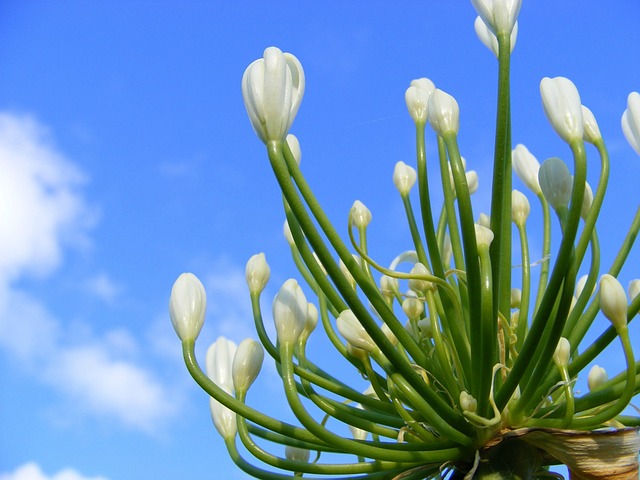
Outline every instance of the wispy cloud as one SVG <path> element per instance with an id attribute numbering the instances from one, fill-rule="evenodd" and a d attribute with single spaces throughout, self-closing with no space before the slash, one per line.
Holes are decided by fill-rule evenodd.
<path id="1" fill-rule="evenodd" d="M 99 476 L 93 477 L 87 477 L 70 468 L 67 468 L 51 476 L 45 474 L 37 463 L 31 462 L 18 467 L 15 471 L 6 473 L 0 473 L 0 480 L 107 480 L 106 477 Z"/>
<path id="2" fill-rule="evenodd" d="M 63 252 L 71 245 L 89 242 L 89 228 L 93 221 L 93 214 L 83 195 L 84 175 L 75 165 L 56 150 L 46 128 L 32 117 L 0 113 L 0 254 L 0 348 L 15 361 L 11 363 L 58 393 L 60 398 L 74 405 L 74 414 L 83 413 L 116 420 L 129 427 L 152 432 L 175 412 L 178 402 L 168 387 L 156 377 L 155 372 L 140 361 L 140 349 L 133 335 L 122 329 L 93 334 L 88 323 L 69 324 L 57 318 L 44 303 L 27 291 L 16 288 L 16 281 L 28 275 L 44 276 L 53 272 L 63 261 Z M 122 289 L 102 271 L 85 282 L 85 289 L 107 301 L 114 301 Z"/>

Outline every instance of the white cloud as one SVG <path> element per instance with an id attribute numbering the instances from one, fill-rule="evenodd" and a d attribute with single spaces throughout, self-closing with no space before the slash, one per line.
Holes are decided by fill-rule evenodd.
<path id="1" fill-rule="evenodd" d="M 15 471 L 8 473 L 0 473 L 0 480 L 107 480 L 106 477 L 99 476 L 95 477 L 88 477 L 83 475 L 72 469 L 67 468 L 51 476 L 46 475 L 36 463 L 31 462 L 18 467 Z"/>
<path id="2" fill-rule="evenodd" d="M 16 281 L 27 275 L 44 276 L 53 272 L 61 263 L 66 248 L 88 240 L 87 232 L 93 220 L 91 211 L 83 196 L 84 177 L 77 167 L 54 148 L 45 128 L 30 116 L 18 116 L 0 112 L 0 348 L 12 358 L 11 364 L 25 371 L 41 383 L 50 387 L 73 406 L 73 414 L 86 413 L 110 420 L 114 419 L 127 426 L 146 431 L 155 431 L 177 408 L 176 394 L 139 361 L 139 346 L 131 333 L 121 329 L 95 335 L 88 323 L 79 321 L 72 325 L 59 320 L 42 302 L 27 291 L 16 289 Z M 104 273 L 100 273 L 85 283 L 86 290 L 108 301 L 116 299 L 122 289 Z M 76 479 L 64 471 L 52 478 L 59 480 Z M 37 466 L 26 465 L 26 474 L 37 475 Z"/>
<path id="3" fill-rule="evenodd" d="M 93 220 L 91 211 L 85 203 L 79 190 L 85 180 L 79 170 L 53 147 L 46 128 L 29 116 L 18 116 L 0 112 L 0 204 L 0 276 L 1 280 L 13 280 L 26 273 L 41 275 L 49 272 L 61 262 L 64 243 L 86 241 L 86 231 Z"/>

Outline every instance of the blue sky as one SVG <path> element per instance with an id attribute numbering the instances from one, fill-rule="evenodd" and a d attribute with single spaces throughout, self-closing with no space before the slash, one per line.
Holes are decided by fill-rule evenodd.
<path id="1" fill-rule="evenodd" d="M 253 332 L 243 267 L 250 255 L 264 250 L 273 274 L 264 297 L 271 299 L 283 281 L 295 274 L 282 233 L 281 200 L 261 143 L 255 138 L 242 104 L 240 80 L 245 67 L 272 44 L 296 55 L 305 67 L 308 88 L 293 129 L 303 145 L 302 171 L 341 230 L 354 199 L 362 200 L 374 213 L 369 237 L 373 254 L 385 264 L 409 245 L 401 204 L 390 178 L 396 161 L 414 162 L 413 128 L 404 103 L 404 91 L 412 79 L 426 76 L 458 100 L 461 110 L 460 145 L 469 167 L 479 172 L 481 191 L 474 197 L 476 211 L 488 211 L 493 134 L 496 62 L 472 31 L 475 13 L 469 1 L 336 2 L 256 1 L 237 2 L 99 1 L 51 2 L 6 0 L 0 5 L 0 412 L 0 480 L 111 480 L 201 478 L 240 478 L 211 423 L 206 397 L 188 377 L 166 310 L 172 282 L 183 270 L 197 273 L 208 289 L 209 309 L 198 352 L 221 334 L 238 342 Z M 634 0 L 603 2 L 524 0 L 513 62 L 513 141 L 526 144 L 539 160 L 555 155 L 568 159 L 569 152 L 544 118 L 538 91 L 541 77 L 562 75 L 572 79 L 599 122 L 612 156 L 611 189 L 602 214 L 603 267 L 607 267 L 639 204 L 640 161 L 619 131 L 628 92 L 640 90 L 640 3 Z M 248 397 L 283 418 L 275 370 L 267 365 Z M 621 276 L 624 284 L 640 274 L 628 267 Z M 634 250 L 630 265 L 639 265 L 640 255 Z M 619 369 L 615 353 L 607 366 Z"/>

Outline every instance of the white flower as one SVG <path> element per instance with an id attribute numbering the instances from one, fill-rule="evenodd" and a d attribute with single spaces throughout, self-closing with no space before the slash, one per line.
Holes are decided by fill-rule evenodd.
<path id="1" fill-rule="evenodd" d="M 206 292 L 200 280 L 194 275 L 190 273 L 182 273 L 175 282 L 172 288 L 169 305 L 170 317 L 174 328 L 179 338 L 183 341 L 189 339 L 196 340 L 204 323 L 206 307 Z"/>
<path id="2" fill-rule="evenodd" d="M 478 16 L 474 23 L 474 27 L 476 34 L 482 43 L 498 58 L 499 53 L 499 46 L 497 38 L 480 16 Z M 518 28 L 518 24 L 516 20 L 510 36 L 510 53 L 514 49 L 517 38 Z"/>
<path id="3" fill-rule="evenodd" d="M 588 374 L 588 385 L 589 391 L 593 391 L 603 384 L 608 380 L 608 376 L 606 371 L 604 368 L 597 365 L 594 365 L 590 370 Z"/>
<path id="4" fill-rule="evenodd" d="M 472 395 L 465 391 L 461 391 L 459 398 L 460 404 L 461 409 L 465 412 L 469 412 L 474 413 L 477 411 L 477 401 Z"/>
<path id="5" fill-rule="evenodd" d="M 554 78 L 544 77 L 540 84 L 540 90 L 545 114 L 555 130 L 562 139 L 569 143 L 578 139 L 582 139 L 584 134 L 584 121 L 582 115 L 582 106 L 577 88 L 570 80 L 564 77 L 556 77 Z"/>
<path id="6" fill-rule="evenodd" d="M 476 240 L 478 248 L 489 248 L 491 243 L 494 238 L 494 235 L 491 229 L 477 223 L 475 225 L 474 223 Z"/>
<path id="7" fill-rule="evenodd" d="M 623 132 L 628 142 L 636 152 L 640 156 L 640 94 L 637 92 L 633 92 L 629 94 L 627 101 L 627 108 L 622 115 L 621 122 Z"/>
<path id="8" fill-rule="evenodd" d="M 273 303 L 273 314 L 276 331 L 279 342 L 283 344 L 288 342 L 295 343 L 305 326 L 307 320 L 308 306 L 307 300 L 298 283 L 295 279 L 288 279 L 282 286 L 276 296 Z"/>
<path id="9" fill-rule="evenodd" d="M 417 175 L 415 169 L 401 161 L 398 161 L 395 166 L 393 176 L 393 180 L 394 184 L 402 196 L 406 196 L 416 182 Z"/>
<path id="10" fill-rule="evenodd" d="M 300 165 L 301 161 L 301 150 L 298 138 L 292 134 L 288 134 L 286 137 L 286 141 L 288 145 L 297 164 Z"/>
<path id="11" fill-rule="evenodd" d="M 586 107 L 587 106 L 582 105 L 582 113 L 584 128 L 584 140 L 590 143 L 594 144 L 602 139 L 599 127 L 595 118 L 591 110 Z"/>
<path id="12" fill-rule="evenodd" d="M 539 183 L 544 196 L 556 211 L 567 207 L 571 197 L 573 180 L 568 168 L 562 160 L 556 157 L 551 157 L 544 162 L 539 171 Z"/>
<path id="13" fill-rule="evenodd" d="M 287 445 L 285 448 L 285 455 L 286 459 L 292 461 L 308 463 L 310 458 L 310 451 L 307 449 Z"/>
<path id="14" fill-rule="evenodd" d="M 350 223 L 359 229 L 366 228 L 371 221 L 372 217 L 371 211 L 361 202 L 357 199 L 353 204 L 350 211 L 349 215 L 349 219 Z"/>
<path id="15" fill-rule="evenodd" d="M 512 162 L 513 170 L 520 179 L 531 191 L 538 196 L 541 192 L 538 176 L 540 165 L 535 156 L 522 144 L 518 144 L 512 152 Z"/>
<path id="16" fill-rule="evenodd" d="M 245 71 L 242 80 L 242 92 L 245 106 L 252 125 L 259 138 L 265 143 L 271 140 L 276 141 L 284 141 L 298 110 L 304 93 L 305 81 L 303 69 L 296 57 L 288 53 L 284 53 L 276 47 L 269 47 L 264 52 L 263 58 L 257 60 L 250 64 Z"/>
<path id="17" fill-rule="evenodd" d="M 629 298 L 632 302 L 640 293 L 640 281 L 639 279 L 635 279 L 631 281 L 630 282 L 628 286 L 628 292 Z"/>
<path id="18" fill-rule="evenodd" d="M 258 294 L 263 291 L 270 277 L 270 268 L 266 260 L 264 253 L 260 253 L 252 256 L 248 261 L 246 265 L 246 279 L 249 289 L 252 294 Z"/>
<path id="19" fill-rule="evenodd" d="M 585 181 L 585 187 L 582 205 L 581 206 L 581 217 L 586 220 L 586 218 L 590 211 L 593 201 L 593 192 L 591 187 L 589 183 Z"/>
<path id="20" fill-rule="evenodd" d="M 471 0 L 474 7 L 479 15 L 490 30 L 496 35 L 501 32 L 511 33 L 514 28 L 521 6 L 521 0 Z"/>
<path id="21" fill-rule="evenodd" d="M 217 385 L 221 387 L 226 386 L 229 392 L 233 392 L 233 387 L 232 364 L 237 348 L 236 343 L 221 336 L 213 343 L 208 348 L 205 361 L 207 376 Z"/>
<path id="22" fill-rule="evenodd" d="M 237 431 L 236 416 L 235 412 L 226 407 L 210 396 L 210 409 L 213 422 L 215 427 L 218 432 L 225 440 L 229 440 L 235 437 Z M 222 387 L 229 395 L 233 395 L 233 394 L 226 385 Z"/>
<path id="23" fill-rule="evenodd" d="M 427 121 L 428 100 L 435 88 L 435 86 L 432 81 L 426 78 L 419 78 L 421 79 L 412 80 L 409 87 L 405 93 L 405 100 L 410 115 L 415 123 L 419 124 L 423 124 Z"/>
<path id="24" fill-rule="evenodd" d="M 569 362 L 571 350 L 569 341 L 564 337 L 560 337 L 559 341 L 553 356 L 554 363 L 559 367 L 566 367 Z"/>
<path id="25" fill-rule="evenodd" d="M 512 197 L 511 214 L 512 220 L 517 226 L 522 227 L 525 223 L 530 213 L 530 205 L 528 200 L 526 196 L 521 192 L 517 190 L 512 190 Z"/>
<path id="26" fill-rule="evenodd" d="M 428 120 L 433 129 L 439 136 L 443 137 L 448 133 L 452 133 L 457 134 L 459 127 L 459 107 L 457 102 L 454 97 L 439 89 L 435 89 L 431 95 L 428 102 Z"/>
<path id="27" fill-rule="evenodd" d="M 253 339 L 247 338 L 240 343 L 233 358 L 232 369 L 233 384 L 236 391 L 246 391 L 251 385 L 257 377 L 261 369 L 264 357 L 264 351 L 262 345 Z"/>
<path id="28" fill-rule="evenodd" d="M 337 318 L 336 324 L 339 332 L 347 341 L 351 345 L 371 353 L 372 352 L 378 350 L 378 347 L 351 310 L 345 310 L 341 312 Z"/>
<path id="29" fill-rule="evenodd" d="M 423 278 L 409 278 L 408 285 L 410 289 L 417 293 L 426 294 L 426 292 L 434 289 L 435 285 L 430 281 Z M 422 277 L 427 276 L 432 274 L 427 267 L 423 264 L 417 261 L 410 271 L 410 275 L 417 277 Z"/>
<path id="30" fill-rule="evenodd" d="M 600 303 L 600 307 L 605 316 L 610 320 L 617 332 L 622 328 L 626 328 L 627 322 L 627 297 L 623 287 L 616 278 L 608 274 L 603 274 L 600 280 L 600 290 L 599 295 Z"/>

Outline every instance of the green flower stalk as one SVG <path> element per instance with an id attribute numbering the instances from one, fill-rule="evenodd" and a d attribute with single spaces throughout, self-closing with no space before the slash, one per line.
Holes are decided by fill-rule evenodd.
<path id="1" fill-rule="evenodd" d="M 479 16 L 475 24 L 476 33 L 498 60 L 498 90 L 490 216 L 475 211 L 471 196 L 479 188 L 478 173 L 468 169 L 459 149 L 460 107 L 457 101 L 426 78 L 413 80 L 405 93 L 406 106 L 415 126 L 416 166 L 397 161 L 392 178 L 404 207 L 411 248 L 402 247 L 388 265 L 370 256 L 368 232 L 373 213 L 357 199 L 346 216 L 347 234 L 341 237 L 314 195 L 300 169 L 301 144 L 290 131 L 304 93 L 305 79 L 300 61 L 272 46 L 244 72 L 241 89 L 251 124 L 264 146 L 283 198 L 284 234 L 303 282 L 290 278 L 279 289 L 271 306 L 276 335 L 271 339 L 264 322 L 260 297 L 268 290 L 270 268 L 262 252 L 248 259 L 246 277 L 258 341 L 248 338 L 238 345 L 221 337 L 208 349 L 204 374 L 195 355 L 195 343 L 205 318 L 206 294 L 197 277 L 183 273 L 171 291 L 170 312 L 190 374 L 211 398 L 211 416 L 235 464 L 255 478 L 280 479 L 297 477 L 378 479 L 440 478 L 459 479 L 519 479 L 548 478 L 550 465 L 566 464 L 574 478 L 638 478 L 639 417 L 627 414 L 633 398 L 640 392 L 640 361 L 634 355 L 629 332 L 640 308 L 640 280 L 631 281 L 628 298 L 618 278 L 640 229 L 640 208 L 611 266 L 601 267 L 597 222 L 608 182 L 609 158 L 596 118 L 582 103 L 576 86 L 565 77 L 543 78 L 540 87 L 543 109 L 554 131 L 570 146 L 571 162 L 553 156 L 541 164 L 523 144 L 511 145 L 510 55 L 516 40 L 520 0 L 471 0 Z M 265 356 L 275 364 L 295 425 L 272 417 L 251 406 L 249 390 L 260 371 Z M 631 146 L 640 154 L 640 96 L 633 92 L 622 117 L 622 129 Z M 602 367 L 592 364 L 617 338 L 626 367 L 610 379 Z M 335 350 L 315 359 L 306 348 L 324 334 Z M 351 369 L 369 382 L 366 391 L 344 379 L 343 368 Z M 599 183 L 587 184 L 587 165 L 595 169 L 597 154 L 600 166 Z M 443 205 L 435 205 L 430 195 L 435 178 L 444 195 Z M 541 210 L 542 226 L 536 230 L 527 223 L 533 210 Z M 333 355 L 343 366 L 336 372 L 328 370 L 325 355 Z M 612 324 L 600 333 L 595 320 L 601 312 Z M 426 163 L 427 141 L 437 148 L 437 159 Z M 542 257 L 531 259 L 530 242 L 542 245 Z M 529 192 L 512 189 L 513 172 Z M 580 380 L 588 381 L 588 392 L 576 388 Z M 590 330 L 597 338 L 589 344 L 585 340 Z M 430 140 L 426 133 L 427 123 L 435 134 Z M 552 233 L 560 234 L 553 250 Z M 260 464 L 245 459 L 247 453 Z"/>

